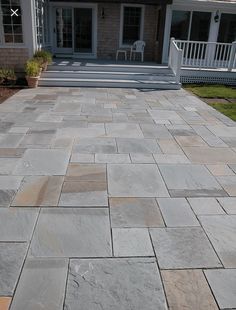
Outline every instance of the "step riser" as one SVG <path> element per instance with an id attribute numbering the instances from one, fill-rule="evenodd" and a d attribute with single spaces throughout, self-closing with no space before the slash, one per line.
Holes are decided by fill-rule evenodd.
<path id="1" fill-rule="evenodd" d="M 157 81 L 175 81 L 175 77 L 170 75 L 162 75 L 140 74 L 125 74 L 119 73 L 121 74 L 105 73 L 86 73 L 84 72 L 76 73 L 56 72 L 56 73 L 48 71 L 44 73 L 40 76 L 43 78 L 53 78 L 74 79 L 102 79 L 129 80 L 136 80 Z"/>
<path id="2" fill-rule="evenodd" d="M 107 66 L 102 66 L 104 65 L 98 66 L 65 66 L 51 65 L 49 66 L 48 67 L 48 71 L 96 71 L 117 72 L 130 72 L 147 73 L 170 74 L 172 73 L 170 69 L 166 67 L 167 68 L 161 68 L 157 67 L 157 68 L 138 66 L 140 67 L 132 66 L 113 66 L 115 65 Z"/>
<path id="3" fill-rule="evenodd" d="M 68 81 L 64 80 L 60 81 L 48 81 L 40 80 L 39 82 L 39 86 L 50 87 L 98 87 L 105 88 L 103 87 L 112 88 L 128 88 L 149 89 L 169 89 L 173 90 L 180 89 L 182 85 L 178 84 L 167 84 L 169 83 L 163 84 L 153 84 L 132 83 L 128 84 L 123 82 L 100 82 L 98 81 L 94 82 L 84 81 L 86 82 L 80 81 Z"/>

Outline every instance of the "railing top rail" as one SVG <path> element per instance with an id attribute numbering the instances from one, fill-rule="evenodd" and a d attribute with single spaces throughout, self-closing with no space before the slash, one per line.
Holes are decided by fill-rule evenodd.
<path id="1" fill-rule="evenodd" d="M 174 40 L 174 43 L 193 43 L 204 44 L 208 45 L 206 44 L 222 45 L 230 46 L 234 43 L 236 42 L 229 43 L 215 42 L 199 41 L 183 40 Z"/>

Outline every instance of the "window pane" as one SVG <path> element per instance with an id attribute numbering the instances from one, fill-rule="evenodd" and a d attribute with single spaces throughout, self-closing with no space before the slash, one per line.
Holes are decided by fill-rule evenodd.
<path id="1" fill-rule="evenodd" d="M 209 32 L 211 17 L 211 13 L 209 12 L 193 12 L 192 19 L 191 32 L 190 36 L 190 40 L 197 41 L 206 41 L 208 40 Z"/>
<path id="2" fill-rule="evenodd" d="M 22 15 L 20 4 L 20 0 L 1 0 L 0 2 L 1 6 L 1 10 L 3 14 L 2 23 L 3 21 L 3 31 L 4 35 L 5 43 L 22 43 L 23 41 L 22 28 L 22 22 L 21 13 Z M 11 13 L 15 12 L 13 15 Z"/>
<path id="3" fill-rule="evenodd" d="M 231 43 L 236 40 L 236 14 L 222 14 L 221 17 L 220 25 L 219 27 L 218 42 L 229 43 Z"/>
<path id="4" fill-rule="evenodd" d="M 136 41 L 140 39 L 141 22 L 141 18 L 142 10 L 140 7 L 124 7 L 124 11 L 123 38 L 123 44 L 132 44 Z"/>
<path id="5" fill-rule="evenodd" d="M 187 40 L 188 38 L 189 25 L 190 17 L 190 12 L 186 11 L 173 11 L 171 29 L 171 39 L 173 36 L 173 38 L 181 40 Z"/>

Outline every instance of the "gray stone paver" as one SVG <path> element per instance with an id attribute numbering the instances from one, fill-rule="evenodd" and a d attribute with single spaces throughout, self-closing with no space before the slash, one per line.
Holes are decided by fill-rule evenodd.
<path id="1" fill-rule="evenodd" d="M 236 308 L 235 302 L 236 234 L 235 230 L 236 202 L 236 124 L 181 88 L 179 91 L 156 91 L 142 92 L 132 89 L 65 88 L 23 89 L 0 106 L 0 298 L 14 295 L 11 310 L 43 309 L 58 310 L 87 309 L 91 310 L 110 309 L 118 310 L 136 309 L 140 310 L 167 309 L 166 296 L 169 306 L 175 309 L 216 309 L 213 296 L 221 308 Z M 162 270 L 163 287 L 158 268 Z"/>

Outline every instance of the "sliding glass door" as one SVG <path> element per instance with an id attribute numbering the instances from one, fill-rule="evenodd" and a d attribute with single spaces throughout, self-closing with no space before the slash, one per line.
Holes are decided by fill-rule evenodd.
<path id="1" fill-rule="evenodd" d="M 77 53 L 92 53 L 93 44 L 92 40 L 93 34 L 92 30 L 93 28 L 93 17 L 92 19 L 93 14 L 91 13 L 93 13 L 91 8 L 75 8 L 74 11 L 74 52 Z"/>

